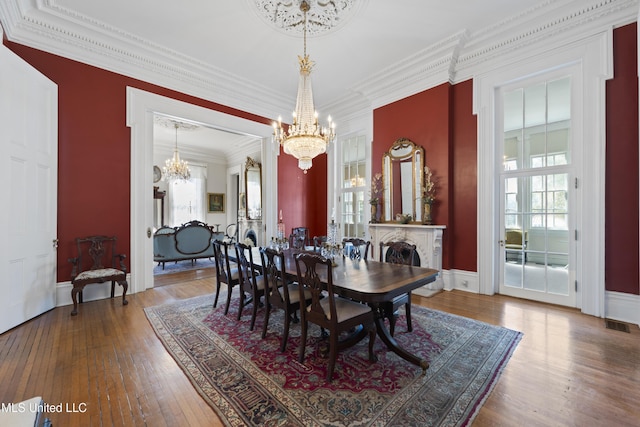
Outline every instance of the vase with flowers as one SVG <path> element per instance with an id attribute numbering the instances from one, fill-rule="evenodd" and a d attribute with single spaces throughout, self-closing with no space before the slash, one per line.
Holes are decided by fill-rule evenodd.
<path id="1" fill-rule="evenodd" d="M 371 184 L 371 196 L 369 200 L 371 208 L 371 216 L 370 223 L 379 223 L 378 214 L 378 207 L 382 198 L 383 192 L 382 173 L 376 173 L 373 178 Z"/>
<path id="2" fill-rule="evenodd" d="M 436 188 L 436 184 L 431 170 L 428 166 L 424 166 L 424 185 L 422 190 L 423 212 L 423 224 L 428 225 L 432 225 L 432 207 L 435 200 Z"/>

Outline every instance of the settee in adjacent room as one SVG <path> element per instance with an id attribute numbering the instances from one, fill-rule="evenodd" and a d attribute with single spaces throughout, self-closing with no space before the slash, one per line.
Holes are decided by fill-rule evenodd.
<path id="1" fill-rule="evenodd" d="M 178 227 L 170 227 L 164 226 L 158 229 L 154 234 L 153 240 L 154 250 L 154 261 L 162 265 L 163 269 L 166 262 L 188 260 L 194 260 L 202 258 L 213 258 L 214 256 L 212 241 L 217 238 L 222 238 L 223 233 L 216 233 L 205 223 L 193 220 Z"/>

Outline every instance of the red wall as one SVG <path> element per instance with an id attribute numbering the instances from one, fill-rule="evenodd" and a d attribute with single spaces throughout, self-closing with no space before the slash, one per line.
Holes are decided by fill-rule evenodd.
<path id="1" fill-rule="evenodd" d="M 282 209 L 285 226 L 288 235 L 294 227 L 308 227 L 311 240 L 314 236 L 327 235 L 327 155 L 321 155 L 313 159 L 313 164 L 306 174 L 297 166 L 298 162 L 293 156 L 283 154 L 282 149 L 278 161 L 278 212 Z"/>
<path id="2" fill-rule="evenodd" d="M 452 86 L 452 150 L 451 154 L 452 164 L 451 180 L 452 184 L 451 205 L 451 227 L 445 232 L 449 234 L 452 268 L 467 271 L 477 271 L 477 120 L 472 111 L 473 87 L 473 81 L 469 80 Z"/>
<path id="3" fill-rule="evenodd" d="M 605 281 L 607 290 L 639 294 L 639 211 L 638 122 L 637 23 L 615 29 L 613 38 L 614 56 L 614 79 L 608 81 L 606 86 L 607 108 L 606 186 L 605 229 Z"/>
<path id="4" fill-rule="evenodd" d="M 103 70 L 4 40 L 4 44 L 57 84 L 59 89 L 59 130 L 58 281 L 67 281 L 71 270 L 66 258 L 73 256 L 73 238 L 89 234 L 112 234 L 118 236 L 120 249 L 131 257 L 129 220 L 130 210 L 130 133 L 125 123 L 126 105 L 126 87 L 130 86 L 193 104 L 267 124 L 271 120 L 208 101 Z M 476 221 L 477 155 L 476 119 L 471 113 L 472 83 L 468 81 L 456 85 L 444 84 L 374 110 L 374 139 L 372 147 L 373 173 L 380 172 L 382 155 L 397 138 L 405 137 L 424 147 L 427 165 L 432 168 L 438 183 L 438 193 L 433 215 L 435 223 L 448 226 L 444 234 L 443 268 L 476 271 L 477 225 Z M 638 211 L 638 119 L 636 23 L 614 30 L 615 78 L 607 83 L 606 262 L 606 289 L 639 295 Z M 326 156 L 319 156 L 306 176 L 297 167 L 297 160 L 282 154 L 279 158 L 278 201 L 288 232 L 295 226 L 309 226 L 311 236 L 326 234 L 327 165 Z"/>
<path id="5" fill-rule="evenodd" d="M 126 124 L 126 87 L 130 86 L 182 101 L 263 123 L 270 124 L 271 120 L 194 97 L 10 42 L 4 40 L 5 45 L 58 85 L 59 110 L 58 237 L 58 281 L 69 281 L 71 269 L 67 259 L 74 256 L 74 238 L 94 234 L 116 235 L 119 241 L 117 249 L 131 257 L 136 255 L 130 253 L 130 131 Z"/>
<path id="6" fill-rule="evenodd" d="M 451 216 L 452 188 L 451 182 L 452 166 L 452 96 L 451 85 L 447 83 L 374 110 L 374 135 L 372 149 L 372 175 L 382 171 L 382 156 L 397 139 L 405 137 L 425 149 L 425 164 L 431 168 L 436 184 L 436 200 L 432 212 L 433 223 L 447 226 L 443 239 L 443 269 L 455 268 L 451 263 L 451 232 L 452 220 Z M 470 220 L 475 225 L 476 219 L 474 215 Z"/>

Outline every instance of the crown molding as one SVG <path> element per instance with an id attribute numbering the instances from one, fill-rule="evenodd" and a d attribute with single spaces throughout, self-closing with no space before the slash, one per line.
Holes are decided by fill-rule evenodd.
<path id="1" fill-rule="evenodd" d="M 361 94 L 374 109 L 447 82 L 455 84 L 502 65 L 539 54 L 562 45 L 568 44 L 614 27 L 637 21 L 639 0 L 603 0 L 587 2 L 578 0 L 550 0 L 533 7 L 519 15 L 512 17 L 484 30 L 472 34 L 462 31 L 439 43 L 435 44 L 400 62 L 380 71 L 353 89 L 354 93 Z"/>
<path id="2" fill-rule="evenodd" d="M 603 0 L 587 2 L 574 0 L 550 1 L 531 9 L 523 14 L 504 21 L 495 26 L 473 34 L 469 40 L 473 40 L 459 57 L 454 82 L 463 81 L 490 70 L 521 60 L 525 57 L 531 57 L 543 54 L 559 47 L 568 45 L 602 32 L 610 30 L 614 27 L 637 21 L 639 0 Z"/>
<path id="3" fill-rule="evenodd" d="M 318 107 L 331 112 L 341 122 L 358 115 L 361 110 L 379 107 L 446 82 L 457 83 L 492 69 L 551 49 L 617 26 L 637 21 L 639 0 L 548 0 L 532 7 L 523 13 L 471 34 L 462 31 L 374 74 L 353 88 L 340 99 Z M 104 69 L 264 117 L 275 117 L 279 111 L 289 111 L 291 99 L 261 84 L 238 77 L 218 68 L 157 45 L 57 5 L 54 0 L 7 0 L 0 2 L 0 12 L 3 17 L 4 32 L 9 40 Z"/>
<path id="4" fill-rule="evenodd" d="M 378 72 L 358 86 L 354 88 L 354 92 L 361 93 L 369 100 L 372 107 L 376 108 L 406 97 L 448 81 L 454 68 L 457 56 L 466 42 L 468 36 L 466 31 L 461 31 L 448 38 L 430 46 L 415 54 Z"/>
<path id="5" fill-rule="evenodd" d="M 10 0 L 0 4 L 7 38 L 12 41 L 113 72 L 151 83 L 264 117 L 270 117 L 277 111 L 290 108 L 290 99 L 265 86 L 239 77 L 223 70 L 177 52 L 149 42 L 85 16 L 68 10 L 56 4 L 52 0 L 32 1 L 29 10 L 20 10 L 20 0 Z"/>

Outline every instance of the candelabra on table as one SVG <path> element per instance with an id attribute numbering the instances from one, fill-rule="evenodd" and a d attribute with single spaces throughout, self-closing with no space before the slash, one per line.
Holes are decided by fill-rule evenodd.
<path id="1" fill-rule="evenodd" d="M 289 242 L 285 234 L 285 225 L 283 221 L 282 214 L 282 210 L 280 210 L 279 219 L 277 225 L 277 233 L 276 238 L 272 237 L 270 246 L 272 249 L 283 250 L 289 248 Z"/>
<path id="2" fill-rule="evenodd" d="M 321 250 L 321 255 L 331 260 L 333 265 L 336 266 L 335 258 L 341 254 L 341 245 L 337 241 L 337 232 L 338 226 L 333 219 L 328 226 L 327 237 L 327 241 L 322 245 Z"/>

